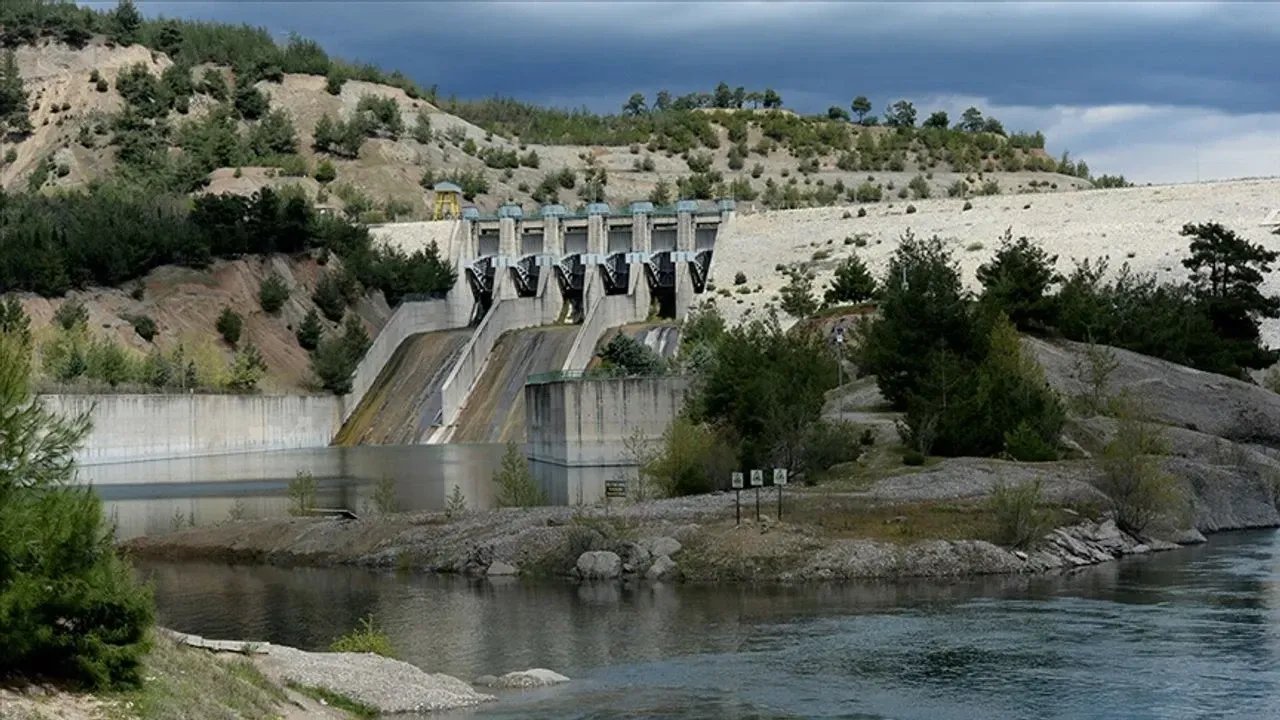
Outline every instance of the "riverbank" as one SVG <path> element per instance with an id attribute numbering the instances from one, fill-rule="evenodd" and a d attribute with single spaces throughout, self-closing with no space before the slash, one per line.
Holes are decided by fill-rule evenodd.
<path id="1" fill-rule="evenodd" d="M 142 687 L 127 691 L 103 693 L 77 692 L 38 682 L 17 682 L 11 687 L 0 687 L 0 720 L 173 720 L 255 720 L 268 717 L 286 720 L 330 720 L 411 713 L 418 714 L 469 707 L 496 699 L 491 695 L 482 694 L 463 681 L 447 675 L 428 673 L 406 662 L 367 653 L 308 652 L 280 645 L 235 641 L 217 641 L 158 628 L 154 631 L 151 651 L 144 657 Z"/>
<path id="2" fill-rule="evenodd" d="M 761 490 L 761 521 L 756 522 L 754 491 L 742 493 L 742 523 L 737 525 L 732 492 L 639 502 L 619 507 L 547 507 L 473 511 L 454 518 L 442 513 L 401 513 L 354 520 L 287 518 L 228 523 L 129 541 L 124 547 L 141 558 L 196 559 L 311 566 L 354 565 L 414 571 L 476 575 L 572 576 L 609 579 L 631 575 L 691 582 L 788 582 L 872 578 L 941 577 L 1036 572 L 1087 565 L 1175 547 L 1172 541 L 1195 542 L 1204 538 L 1191 528 L 1171 530 L 1153 538 L 1138 538 L 1118 530 L 1102 510 L 1106 500 L 1091 482 L 1097 466 L 1088 460 L 1030 464 L 964 457 L 860 485 L 856 477 L 815 487 L 787 487 L 781 522 L 776 518 L 776 490 Z M 986 500 L 997 483 L 1038 481 L 1053 530 L 1025 552 L 995 544 L 997 526 Z M 1209 531 L 1280 525 L 1273 501 L 1263 485 L 1235 487 L 1224 499 L 1223 482 L 1202 493 L 1191 482 L 1197 527 Z M 578 563 L 584 553 L 595 553 L 588 568 Z"/>

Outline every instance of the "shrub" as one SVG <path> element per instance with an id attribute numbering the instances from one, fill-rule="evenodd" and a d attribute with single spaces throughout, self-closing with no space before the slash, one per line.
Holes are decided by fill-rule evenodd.
<path id="1" fill-rule="evenodd" d="M 914 449 L 908 449 L 903 454 L 902 458 L 904 465 L 911 466 L 923 466 L 927 457 L 921 452 Z"/>
<path id="2" fill-rule="evenodd" d="M 315 308 L 311 308 L 298 327 L 295 333 L 296 338 L 300 346 L 307 350 L 314 350 L 318 345 L 323 333 L 323 327 Z"/>
<path id="3" fill-rule="evenodd" d="M 360 620 L 355 629 L 341 636 L 332 642 L 329 648 L 330 652 L 370 653 L 394 659 L 395 655 L 389 636 L 376 626 L 372 614 Z"/>
<path id="4" fill-rule="evenodd" d="M 736 272 L 733 281 L 734 285 L 742 285 L 747 282 L 747 278 L 746 274 L 742 271 Z"/>
<path id="5" fill-rule="evenodd" d="M 1052 516 L 1042 505 L 1042 487 L 1039 479 L 1014 485 L 997 482 L 987 503 L 988 510 L 997 524 L 995 540 L 998 544 L 1017 549 L 1029 549 L 1052 528 Z"/>
<path id="6" fill-rule="evenodd" d="M 968 194 L 969 188 L 967 183 L 963 180 L 957 180 L 948 187 L 948 196 L 954 198 L 964 197 Z"/>
<path id="7" fill-rule="evenodd" d="M 755 163 L 751 170 L 751 177 L 756 179 L 760 178 L 763 174 L 764 170 L 764 166 L 760 163 Z"/>
<path id="8" fill-rule="evenodd" d="M 336 272 L 331 271 L 325 273 L 319 280 L 311 297 L 313 301 L 328 320 L 335 322 L 340 321 L 345 313 L 347 302 L 346 296 L 343 290 L 343 283 Z"/>
<path id="9" fill-rule="evenodd" d="M 289 297 L 290 291 L 283 277 L 276 273 L 271 273 L 261 281 L 258 295 L 261 307 L 266 312 L 274 315 L 279 312 Z"/>
<path id="10" fill-rule="evenodd" d="M 1054 268 L 1058 257 L 1050 254 L 1024 236 L 1013 241 L 1011 231 L 1006 230 L 1000 247 L 991 260 L 978 268 L 976 275 L 983 288 L 980 301 L 989 307 L 1004 313 L 1020 329 L 1042 329 L 1054 323 L 1053 302 L 1050 296 L 1050 287 L 1062 279 Z M 981 243 L 969 245 L 970 252 L 982 249 Z"/>
<path id="11" fill-rule="evenodd" d="M 969 201 L 965 201 L 963 208 L 962 206 L 962 211 L 967 211 L 972 209 L 973 207 L 972 203 Z"/>
<path id="12" fill-rule="evenodd" d="M 228 389 L 241 393 L 247 393 L 255 391 L 267 369 L 265 362 L 257 348 L 252 343 L 248 343 L 236 353 L 227 382 Z"/>
<path id="13" fill-rule="evenodd" d="M 665 368 L 665 361 L 650 348 L 626 334 L 620 333 L 612 338 L 600 354 L 604 367 L 615 370 L 624 375 L 651 375 L 661 373 Z"/>
<path id="14" fill-rule="evenodd" d="M 859 208 L 857 212 L 857 217 L 862 218 L 867 217 L 867 212 L 865 208 Z"/>
<path id="15" fill-rule="evenodd" d="M 792 265 L 784 268 L 782 272 L 789 280 L 780 291 L 780 306 L 783 311 L 799 319 L 807 318 L 817 311 L 819 305 L 813 290 L 814 274 L 802 265 Z"/>
<path id="16" fill-rule="evenodd" d="M 73 454 L 90 427 L 87 417 L 63 418 L 48 411 L 43 404 L 31 401 L 29 347 L 19 333 L 0 332 L 0 435 L 6 439 L 0 446 L 0 588 L 0 674 L 64 679 L 96 690 L 138 684 L 141 660 L 147 650 L 154 611 L 149 593 L 135 584 L 129 565 L 117 555 L 100 500 L 90 488 L 71 485 L 76 471 Z"/>
<path id="17" fill-rule="evenodd" d="M 854 461 L 861 455 L 862 447 L 860 440 L 862 429 L 850 422 L 819 420 L 809 427 L 800 445 L 796 468 L 807 473 L 808 477 L 826 470 L 838 464 Z"/>
<path id="18" fill-rule="evenodd" d="M 311 472 L 299 470 L 288 484 L 287 493 L 290 500 L 289 514 L 295 516 L 304 516 L 309 515 L 315 506 L 317 483 Z"/>
<path id="19" fill-rule="evenodd" d="M 719 487 L 735 465 L 732 451 L 710 426 L 694 422 L 684 417 L 677 417 L 664 434 L 654 457 L 643 470 L 645 476 L 652 479 L 656 490 L 662 496 L 673 497 L 711 492 Z"/>
<path id="20" fill-rule="evenodd" d="M 916 206 L 909 204 L 905 209 L 905 214 L 913 214 L 917 212 Z"/>
<path id="21" fill-rule="evenodd" d="M 311 354 L 311 365 L 313 373 L 321 386 L 336 394 L 345 394 L 351 391 L 351 376 L 360 360 L 368 349 L 370 341 L 361 321 L 356 315 L 350 314 L 343 325 L 343 331 L 341 335 L 320 340 L 316 348 Z"/>
<path id="22" fill-rule="evenodd" d="M 508 443 L 498 470 L 493 476 L 493 480 L 497 485 L 496 501 L 499 507 L 529 507 L 547 504 L 547 500 L 545 495 L 535 482 L 530 465 L 515 443 Z"/>
<path id="23" fill-rule="evenodd" d="M 240 339 L 243 326 L 243 318 L 229 307 L 224 307 L 215 324 L 216 329 L 225 341 L 231 346 L 235 346 Z"/>
<path id="24" fill-rule="evenodd" d="M 854 192 L 854 199 L 858 202 L 862 203 L 871 202 L 879 202 L 882 198 L 882 188 L 878 185 L 868 182 L 864 182 L 858 186 Z"/>
<path id="25" fill-rule="evenodd" d="M 924 199 L 930 197 L 930 187 L 925 177 L 917 175 L 909 182 L 908 187 L 915 199 Z"/>
<path id="26" fill-rule="evenodd" d="M 1132 407 L 1122 402 L 1115 437 L 1104 449 L 1100 463 L 1102 471 L 1099 489 L 1108 496 L 1117 526 L 1129 533 L 1141 534 L 1155 518 L 1177 511 L 1182 500 L 1176 480 L 1162 470 L 1153 455 L 1167 453 L 1167 446 L 1158 427 L 1141 419 Z"/>
<path id="27" fill-rule="evenodd" d="M 65 330 L 69 331 L 77 327 L 86 327 L 89 319 L 88 310 L 82 302 L 77 300 L 67 300 L 60 304 L 54 315 L 54 321 Z"/>
<path id="28" fill-rule="evenodd" d="M 151 316 L 141 315 L 132 315 L 125 318 L 130 322 L 138 336 L 147 342 L 151 342 L 158 332 L 157 324 Z"/>
<path id="29" fill-rule="evenodd" d="M 465 515 L 467 511 L 467 501 L 459 485 L 455 484 L 447 499 L 444 511 L 447 518 L 452 519 L 461 517 Z"/>

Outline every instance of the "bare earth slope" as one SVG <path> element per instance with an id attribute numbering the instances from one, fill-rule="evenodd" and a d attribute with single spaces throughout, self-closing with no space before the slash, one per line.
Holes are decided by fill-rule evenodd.
<path id="1" fill-rule="evenodd" d="M 864 205 L 868 216 L 857 218 L 857 206 L 740 214 L 718 238 L 711 279 L 717 287 L 733 290 L 735 273 L 745 273 L 748 287 L 763 286 L 763 291 L 717 298 L 717 303 L 730 319 L 739 319 L 773 301 L 785 281 L 774 266 L 806 261 L 816 273 L 818 291 L 830 280 L 833 269 L 842 259 L 855 252 L 878 274 L 884 270 L 903 233 L 911 231 L 918 237 L 939 236 L 950 246 L 968 284 L 974 285 L 976 268 L 990 258 L 1007 228 L 1016 236 L 1029 236 L 1058 256 L 1059 270 L 1071 270 L 1073 260 L 1109 256 L 1113 270 L 1126 261 L 1137 271 L 1158 273 L 1163 278 L 1182 279 L 1187 271 L 1179 264 L 1187 249 L 1187 239 L 1177 234 L 1184 223 L 1216 221 L 1270 248 L 1280 248 L 1280 239 L 1262 224 L 1270 211 L 1280 206 L 1280 178 L 1061 193 L 1006 195 L 972 198 L 972 210 L 963 211 L 964 199 L 911 200 L 917 212 L 907 214 L 907 201 Z M 1273 321 L 1264 325 L 1264 339 L 1273 345 L 1280 342 L 1280 325 Z M 1280 293 L 1280 277 L 1272 273 L 1265 288 Z M 826 251 L 828 258 L 813 261 L 814 254 Z"/>

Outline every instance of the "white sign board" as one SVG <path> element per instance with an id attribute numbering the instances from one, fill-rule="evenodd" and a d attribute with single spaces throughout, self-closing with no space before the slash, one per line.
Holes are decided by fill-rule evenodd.
<path id="1" fill-rule="evenodd" d="M 775 468 L 773 471 L 773 484 L 776 486 L 782 486 L 787 484 L 787 470 L 783 468 Z"/>
<path id="2" fill-rule="evenodd" d="M 744 486 L 744 476 L 742 472 L 733 472 L 731 475 L 731 483 L 733 489 L 742 489 Z"/>
<path id="3" fill-rule="evenodd" d="M 763 486 L 763 470 L 750 470 L 750 483 L 752 487 L 758 487 Z"/>

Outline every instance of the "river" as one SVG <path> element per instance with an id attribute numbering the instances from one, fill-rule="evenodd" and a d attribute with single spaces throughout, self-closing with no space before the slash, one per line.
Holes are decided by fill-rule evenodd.
<path id="1" fill-rule="evenodd" d="M 318 650 L 369 613 L 390 634 L 402 658 L 425 669 L 463 677 L 545 666 L 575 679 L 562 687 L 501 695 L 501 702 L 444 718 L 887 718 L 935 720 L 1079 718 L 1100 719 L 1280 718 L 1280 532 L 1258 531 L 1215 535 L 1207 545 L 1085 569 L 1069 575 L 977 579 L 953 583 L 923 582 L 767 587 L 630 586 L 484 580 L 377 572 L 351 568 L 307 569 L 148 562 L 138 569 L 154 583 L 160 618 L 167 626 L 212 637 L 263 640 Z"/>

